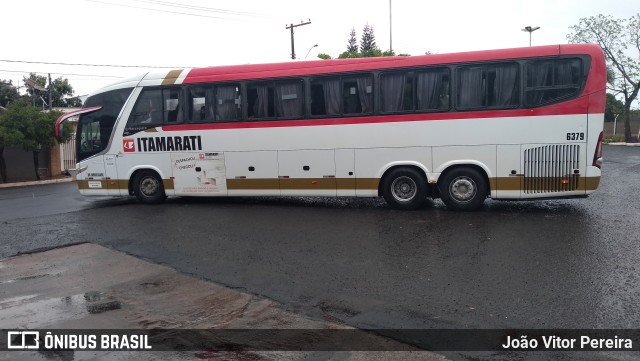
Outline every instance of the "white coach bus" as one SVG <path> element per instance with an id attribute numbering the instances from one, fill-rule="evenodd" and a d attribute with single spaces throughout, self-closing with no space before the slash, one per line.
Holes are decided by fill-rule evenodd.
<path id="1" fill-rule="evenodd" d="M 401 209 L 418 209 L 428 197 L 441 198 L 450 210 L 472 210 L 480 208 L 486 198 L 511 200 L 588 196 L 599 185 L 606 77 L 605 60 L 599 45 L 562 45 L 421 56 L 309 61 L 175 70 L 159 74 L 151 73 L 117 83 L 91 94 L 82 110 L 59 118 L 55 131 L 61 131 L 63 121 L 70 116 L 80 114 L 77 130 L 77 184 L 82 195 L 135 196 L 143 203 L 157 203 L 169 196 L 328 196 L 383 197 L 391 206 Z"/>

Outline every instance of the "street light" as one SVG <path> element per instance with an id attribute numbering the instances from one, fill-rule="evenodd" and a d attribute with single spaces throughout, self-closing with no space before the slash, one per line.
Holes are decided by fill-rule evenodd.
<path id="1" fill-rule="evenodd" d="M 389 15 L 390 33 L 390 44 L 389 49 L 391 54 L 393 52 L 392 39 L 392 0 L 389 0 Z"/>
<path id="2" fill-rule="evenodd" d="M 527 26 L 521 30 L 529 33 L 529 39 L 530 37 L 529 45 L 531 48 L 531 33 L 541 28 L 539 26 L 535 27 Z"/>
<path id="3" fill-rule="evenodd" d="M 318 47 L 318 44 L 316 44 L 312 46 L 309 50 L 305 57 L 305 59 L 307 58 L 310 52 L 313 48 Z"/>

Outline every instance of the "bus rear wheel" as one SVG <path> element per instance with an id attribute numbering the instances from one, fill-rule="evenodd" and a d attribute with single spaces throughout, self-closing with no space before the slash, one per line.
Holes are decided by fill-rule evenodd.
<path id="1" fill-rule="evenodd" d="M 413 210 L 422 207 L 426 201 L 426 182 L 425 177 L 416 170 L 412 168 L 398 168 L 393 170 L 383 178 L 382 185 L 382 194 L 386 202 L 393 208 L 403 210 Z"/>
<path id="2" fill-rule="evenodd" d="M 133 181 L 133 193 L 140 202 L 148 204 L 155 204 L 164 201 L 166 198 L 162 180 L 156 172 L 145 170 L 137 173 Z"/>
<path id="3" fill-rule="evenodd" d="M 452 210 L 463 211 L 471 211 L 479 209 L 482 205 L 488 193 L 488 186 L 485 177 L 476 169 L 464 167 L 466 168 L 456 168 L 446 173 L 439 184 L 440 196 L 447 207 Z"/>

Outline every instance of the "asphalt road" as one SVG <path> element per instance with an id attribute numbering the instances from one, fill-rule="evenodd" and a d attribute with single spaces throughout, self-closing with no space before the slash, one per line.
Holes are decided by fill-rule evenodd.
<path id="1" fill-rule="evenodd" d="M 182 272 L 273 299 L 287 306 L 288 310 L 330 320 L 336 319 L 361 328 L 640 328 L 640 246 L 640 148 L 606 146 L 601 187 L 589 199 L 522 202 L 487 201 L 480 212 L 464 213 L 450 212 L 438 201 L 415 212 L 394 211 L 379 199 L 277 198 L 236 198 L 224 199 L 174 198 L 159 206 L 144 206 L 130 199 L 100 200 L 79 197 L 74 183 L 0 190 L 0 257 L 77 242 L 93 242 L 176 268 Z M 615 359 L 629 356 L 607 355 Z M 509 355 L 490 355 L 510 359 Z"/>

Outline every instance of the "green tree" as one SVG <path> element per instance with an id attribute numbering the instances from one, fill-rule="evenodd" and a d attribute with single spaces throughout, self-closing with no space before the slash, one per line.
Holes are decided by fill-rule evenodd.
<path id="1" fill-rule="evenodd" d="M 350 53 L 357 53 L 359 49 L 358 50 L 358 46 L 356 38 L 356 33 L 355 28 L 352 28 L 350 34 L 350 38 L 349 38 L 346 51 Z"/>
<path id="2" fill-rule="evenodd" d="M 361 37 L 360 46 L 360 51 L 365 52 L 377 48 L 377 45 L 375 41 L 375 36 L 374 31 L 372 26 L 366 23 L 363 29 L 363 33 Z"/>
<path id="3" fill-rule="evenodd" d="M 52 89 L 52 101 L 53 107 L 66 107 L 70 106 L 68 97 L 73 96 L 74 91 L 72 86 L 69 83 L 67 79 L 63 79 L 60 77 L 56 79 L 49 85 Z"/>
<path id="4" fill-rule="evenodd" d="M 36 109 L 36 113 L 30 113 L 30 116 L 23 125 L 22 130 L 23 137 L 22 145 L 25 151 L 32 151 L 34 166 L 34 171 L 37 179 L 40 180 L 40 176 L 38 172 L 39 164 L 39 156 L 42 151 L 50 149 L 53 147 L 55 140 L 55 121 L 62 113 L 54 111 L 50 112 L 41 112 Z M 28 107 L 34 109 L 36 108 Z"/>
<path id="5" fill-rule="evenodd" d="M 7 182 L 7 176 L 6 163 L 4 157 L 4 152 L 5 148 L 9 148 L 17 145 L 22 142 L 24 137 L 20 130 L 23 121 L 26 117 L 23 113 L 23 108 L 27 107 L 34 109 L 30 105 L 22 100 L 16 100 L 7 106 L 7 110 L 1 113 L 0 114 L 0 175 L 3 182 Z"/>
<path id="6" fill-rule="evenodd" d="M 74 89 L 66 78 L 59 77 L 51 81 L 51 84 L 47 84 L 47 77 L 38 75 L 34 73 L 30 73 L 28 80 L 32 81 L 45 90 L 34 89 L 34 87 L 27 86 L 27 92 L 29 95 L 33 105 L 40 108 L 44 104 L 42 98 L 47 103 L 49 102 L 49 98 L 48 90 L 51 89 L 51 101 L 53 107 L 77 107 L 81 106 L 81 102 L 77 97 L 73 97 Z"/>
<path id="7" fill-rule="evenodd" d="M 57 112 L 43 112 L 25 101 L 20 99 L 11 103 L 7 108 L 0 116 L 0 156 L 2 156 L 5 147 L 9 147 L 21 144 L 24 150 L 32 152 L 34 164 L 34 170 L 37 180 L 40 176 L 37 171 L 39 167 L 39 156 L 42 150 L 50 149 L 53 145 L 55 140 L 55 135 L 54 128 L 56 119 L 63 113 Z M 3 181 L 6 182 L 6 166 L 3 157 L 0 157 Z M 67 140 L 71 133 L 68 127 L 64 133 L 68 137 L 59 141 L 63 142 Z"/>
<path id="8" fill-rule="evenodd" d="M 352 53 L 354 52 L 351 52 L 345 51 L 338 56 L 339 59 L 352 58 L 358 58 L 362 57 L 362 54 L 358 52 Z"/>
<path id="9" fill-rule="evenodd" d="M 608 74 L 609 88 L 615 95 L 622 94 L 624 98 L 623 110 L 625 142 L 631 142 L 630 115 L 630 109 L 640 90 L 640 12 L 628 19 L 615 19 L 610 16 L 599 15 L 580 19 L 579 24 L 569 27 L 573 32 L 566 37 L 569 41 L 575 43 L 592 43 L 597 42 L 601 46 L 608 63 L 608 73 L 613 72 L 612 76 Z M 629 57 L 629 48 L 633 48 L 633 51 L 638 51 L 638 57 Z"/>
<path id="10" fill-rule="evenodd" d="M 607 93 L 606 96 L 605 119 L 606 122 L 613 122 L 617 115 L 623 114 L 624 110 L 624 104 L 613 95 L 614 94 Z"/>
<path id="11" fill-rule="evenodd" d="M 5 107 L 10 103 L 19 98 L 19 94 L 17 89 L 13 85 L 11 80 L 0 80 L 0 106 Z"/>
<path id="12" fill-rule="evenodd" d="M 333 59 L 329 54 L 323 53 L 321 53 L 317 55 L 317 57 L 323 60 L 329 60 Z"/>

